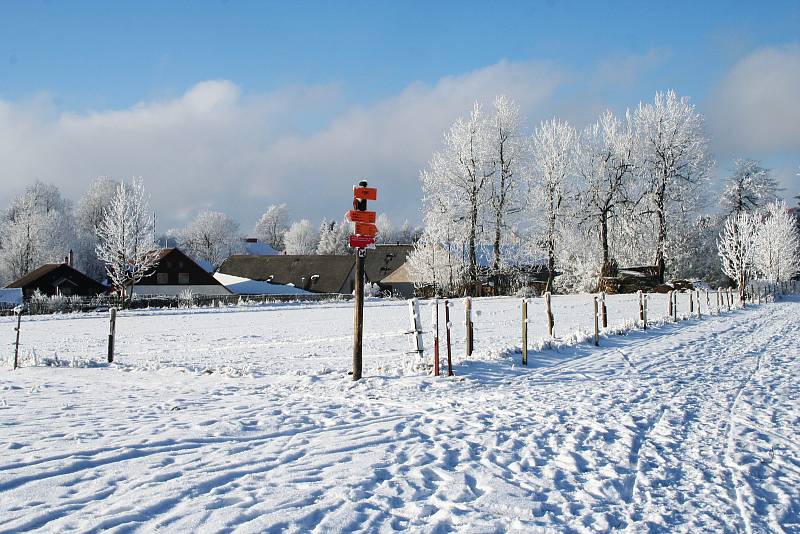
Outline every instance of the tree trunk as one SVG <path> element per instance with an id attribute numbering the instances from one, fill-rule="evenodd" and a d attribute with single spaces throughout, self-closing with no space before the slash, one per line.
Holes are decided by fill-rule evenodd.
<path id="1" fill-rule="evenodd" d="M 657 221 L 658 225 L 658 232 L 656 248 L 655 264 L 658 268 L 659 283 L 663 284 L 665 280 L 665 247 L 667 235 L 666 218 L 664 207 L 665 199 L 665 184 L 663 180 L 657 187 L 655 197 Z"/>
<path id="2" fill-rule="evenodd" d="M 602 291 L 606 289 L 606 277 L 611 276 L 612 272 L 612 268 L 610 258 L 608 240 L 608 212 L 604 211 L 601 215 L 600 236 L 603 256 L 600 277 L 599 289 Z"/>

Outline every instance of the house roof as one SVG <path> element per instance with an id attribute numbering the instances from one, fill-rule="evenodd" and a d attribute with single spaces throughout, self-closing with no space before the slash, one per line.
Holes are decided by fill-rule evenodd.
<path id="1" fill-rule="evenodd" d="M 405 262 L 408 255 L 413 249 L 413 245 L 379 244 L 373 249 L 367 249 L 365 260 L 365 272 L 366 280 L 373 283 L 380 282 L 401 267 Z"/>
<path id="2" fill-rule="evenodd" d="M 55 263 L 51 264 L 46 264 L 34 270 L 6 286 L 8 288 L 21 288 L 26 286 L 55 270 L 65 264 L 59 263 Z"/>
<path id="3" fill-rule="evenodd" d="M 277 284 L 292 284 L 298 288 L 320 293 L 350 293 L 349 283 L 355 266 L 355 257 L 343 255 L 296 255 L 256 256 L 236 255 L 226 259 L 217 272 L 254 280 L 265 281 L 269 280 Z"/>
<path id="4" fill-rule="evenodd" d="M 78 281 L 84 285 L 95 289 L 99 292 L 104 291 L 107 287 L 65 263 L 53 263 L 51 264 L 46 264 L 31 272 L 6 286 L 8 288 L 24 288 L 34 284 L 42 278 L 57 270 L 63 271 L 63 275 Z"/>

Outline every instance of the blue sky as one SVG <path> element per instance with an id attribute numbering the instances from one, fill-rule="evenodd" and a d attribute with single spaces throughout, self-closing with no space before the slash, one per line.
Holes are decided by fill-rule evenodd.
<path id="1" fill-rule="evenodd" d="M 339 217 L 331 201 L 358 173 L 382 184 L 394 197 L 383 206 L 394 219 L 419 219 L 417 175 L 450 121 L 469 110 L 469 101 L 507 92 L 519 101 L 531 124 L 555 114 L 582 126 L 604 107 L 620 110 L 652 98 L 653 92 L 672 88 L 689 97 L 707 117 L 720 173 L 725 174 L 735 156 L 759 157 L 774 168 L 788 188 L 798 185 L 790 171 L 800 165 L 800 124 L 785 116 L 772 145 L 759 133 L 755 143 L 730 131 L 762 132 L 767 126 L 744 121 L 775 122 L 746 107 L 755 100 L 784 103 L 791 94 L 799 95 L 800 2 L 283 2 L 0 2 L 0 139 L 11 139 L 0 153 L 12 159 L 0 198 L 3 202 L 35 178 L 54 182 L 76 198 L 95 174 L 143 175 L 166 224 L 177 225 L 201 209 L 212 208 L 232 212 L 247 229 L 268 203 L 288 201 L 295 217 Z M 742 80 L 765 79 L 778 76 L 770 86 L 743 89 Z M 303 186 L 301 199 L 284 189 L 283 183 Z M 179 193 L 195 187 L 207 190 L 205 195 Z"/>

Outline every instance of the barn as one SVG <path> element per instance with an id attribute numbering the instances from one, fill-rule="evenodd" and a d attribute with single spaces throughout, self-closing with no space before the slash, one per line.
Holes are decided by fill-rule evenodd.
<path id="1" fill-rule="evenodd" d="M 41 294 L 49 296 L 78 296 L 85 297 L 103 294 L 107 291 L 107 287 L 82 273 L 67 263 L 54 263 L 44 265 L 6 286 L 8 288 L 21 288 L 25 300 L 29 299 L 38 290 Z"/>
<path id="2" fill-rule="evenodd" d="M 133 294 L 139 296 L 179 296 L 183 293 L 190 292 L 195 295 L 218 296 L 223 296 L 232 294 L 226 288 L 209 273 L 183 252 L 177 248 L 166 248 L 161 251 L 157 267 L 133 287 Z"/>

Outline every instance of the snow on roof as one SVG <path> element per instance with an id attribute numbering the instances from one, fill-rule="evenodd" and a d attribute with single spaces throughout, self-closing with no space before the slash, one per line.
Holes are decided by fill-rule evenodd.
<path id="1" fill-rule="evenodd" d="M 286 285 L 254 280 L 217 272 L 213 277 L 234 294 L 245 295 L 289 295 L 312 294 L 309 292 L 295 287 L 290 284 Z"/>
<path id="2" fill-rule="evenodd" d="M 247 255 L 256 256 L 267 256 L 280 255 L 277 251 L 268 244 L 263 242 L 246 240 L 244 244 Z"/>

